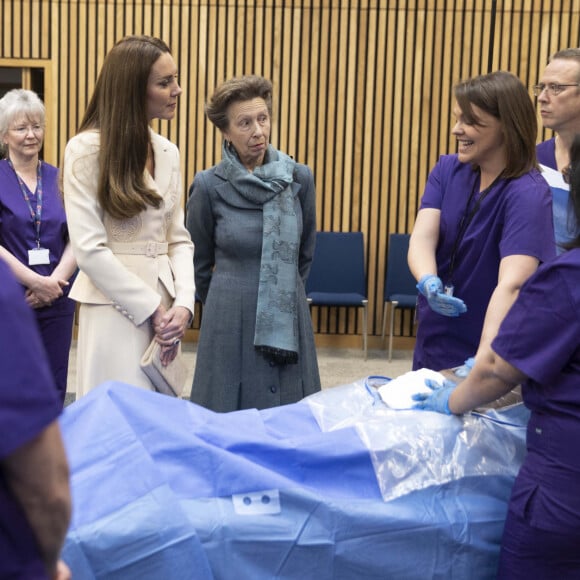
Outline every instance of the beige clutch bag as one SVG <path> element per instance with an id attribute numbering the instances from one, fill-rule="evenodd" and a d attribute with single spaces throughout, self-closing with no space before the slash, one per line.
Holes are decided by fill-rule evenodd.
<path id="1" fill-rule="evenodd" d="M 160 345 L 153 339 L 142 358 L 140 364 L 142 369 L 151 381 L 158 392 L 175 397 L 180 397 L 183 391 L 188 370 L 183 360 L 181 350 L 181 344 L 179 344 L 177 355 L 173 361 L 166 366 L 162 365 L 160 359 Z"/>

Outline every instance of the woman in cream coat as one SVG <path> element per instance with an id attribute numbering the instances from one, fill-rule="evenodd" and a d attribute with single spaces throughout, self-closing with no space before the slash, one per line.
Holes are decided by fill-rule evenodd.
<path id="1" fill-rule="evenodd" d="M 181 90 L 178 84 L 176 66 L 166 44 L 155 38 L 141 36 L 125 38 L 115 45 L 106 58 L 78 134 L 69 141 L 65 150 L 63 185 L 71 242 L 80 271 L 69 296 L 80 303 L 77 360 L 77 396 L 81 396 L 104 381 L 114 380 L 149 389 L 154 388 L 140 367 L 140 359 L 153 337 L 162 345 L 161 360 L 167 363 L 177 355 L 180 340 L 191 320 L 194 306 L 193 246 L 184 224 L 179 154 L 174 145 L 150 129 L 149 124 L 153 118 L 172 120 Z"/>

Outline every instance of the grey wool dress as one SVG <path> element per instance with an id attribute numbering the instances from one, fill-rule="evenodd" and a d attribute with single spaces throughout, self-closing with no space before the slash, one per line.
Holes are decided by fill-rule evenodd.
<path id="1" fill-rule="evenodd" d="M 320 380 L 311 319 L 305 293 L 304 285 L 311 265 L 316 237 L 315 194 L 313 175 L 306 165 L 296 164 L 292 186 L 300 241 L 296 281 L 298 345 L 298 362 L 294 364 L 277 364 L 254 347 L 254 338 L 261 258 L 263 222 L 262 207 L 252 203 L 240 195 L 225 177 L 222 166 L 218 165 L 196 174 L 188 198 L 186 224 L 194 244 L 194 259 L 196 290 L 203 303 L 202 318 L 191 397 L 191 401 L 220 413 L 251 408 L 262 409 L 292 403 L 320 390 Z"/>

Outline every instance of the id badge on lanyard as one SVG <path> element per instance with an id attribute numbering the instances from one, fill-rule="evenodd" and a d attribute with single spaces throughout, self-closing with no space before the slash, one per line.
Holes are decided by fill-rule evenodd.
<path id="1" fill-rule="evenodd" d="M 37 199 L 35 207 L 33 207 L 24 183 L 14 168 L 10 160 L 7 161 L 13 170 L 17 178 L 22 194 L 30 213 L 36 236 L 36 248 L 28 250 L 28 266 L 45 265 L 50 264 L 49 250 L 40 246 L 40 231 L 42 210 L 43 198 L 43 194 L 41 170 L 41 162 L 39 161 L 37 167 Z"/>
<path id="2" fill-rule="evenodd" d="M 28 250 L 28 265 L 30 266 L 50 264 L 49 249 L 39 247 Z"/>

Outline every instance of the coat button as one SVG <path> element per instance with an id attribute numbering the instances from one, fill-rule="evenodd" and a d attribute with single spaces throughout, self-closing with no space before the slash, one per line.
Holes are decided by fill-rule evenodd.
<path id="1" fill-rule="evenodd" d="M 270 392 L 272 393 L 276 393 L 277 391 L 277 387 L 275 385 L 271 385 L 273 386 L 270 386 Z"/>

